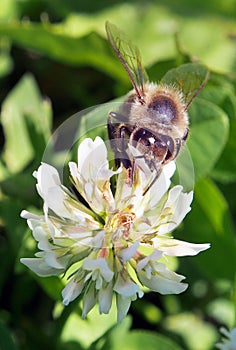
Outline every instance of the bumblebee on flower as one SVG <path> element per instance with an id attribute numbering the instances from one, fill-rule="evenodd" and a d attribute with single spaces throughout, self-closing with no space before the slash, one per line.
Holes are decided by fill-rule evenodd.
<path id="1" fill-rule="evenodd" d="M 66 273 L 66 285 L 62 293 L 64 305 L 67 305 L 81 294 L 83 301 L 83 318 L 98 303 L 100 313 L 108 313 L 111 307 L 114 293 L 116 298 L 117 314 L 119 322 L 126 316 L 132 301 L 143 296 L 143 286 L 162 294 L 177 294 L 186 290 L 187 284 L 182 282 L 185 277 L 170 270 L 165 264 L 167 256 L 179 256 L 194 255 L 208 248 L 210 244 L 193 244 L 173 239 L 170 234 L 181 222 L 190 209 L 193 193 L 184 193 L 181 185 L 170 188 L 172 176 L 175 170 L 174 162 L 167 164 L 163 169 L 158 179 L 153 185 L 151 191 L 144 191 L 150 181 L 150 175 L 140 167 L 136 167 L 132 186 L 126 182 L 126 169 L 120 168 L 116 171 L 109 169 L 106 145 L 99 136 L 94 140 L 87 138 L 81 143 L 78 149 L 78 163 L 70 162 L 69 166 L 72 182 L 76 189 L 86 202 L 86 206 L 82 203 L 65 187 L 61 183 L 57 170 L 44 162 L 34 174 L 37 180 L 37 189 L 44 202 L 44 215 L 40 216 L 24 211 L 21 216 L 26 219 L 35 239 L 38 243 L 39 252 L 35 254 L 36 258 L 22 258 L 20 261 L 40 276 L 61 275 Z M 117 179 L 115 192 L 111 191 L 111 179 L 114 175 Z"/>

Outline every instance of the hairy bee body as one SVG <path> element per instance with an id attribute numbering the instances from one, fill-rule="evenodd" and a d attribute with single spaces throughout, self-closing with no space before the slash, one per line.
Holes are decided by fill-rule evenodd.
<path id="1" fill-rule="evenodd" d="M 166 86 L 158 85 L 155 83 L 146 83 L 144 86 L 144 95 L 142 104 L 134 91 L 131 91 L 124 103 L 131 103 L 130 112 L 127 117 L 129 125 L 146 128 L 157 133 L 167 133 L 174 138 L 183 138 L 185 134 L 189 124 L 187 111 L 186 111 L 183 97 L 181 93 L 173 88 Z"/>
<path id="2" fill-rule="evenodd" d="M 199 71 L 185 73 L 181 76 L 178 71 L 177 78 L 170 84 L 157 83 L 148 82 L 147 75 L 142 65 L 139 51 L 114 24 L 107 22 L 106 27 L 108 39 L 114 51 L 127 73 L 129 77 L 134 89 L 130 92 L 118 111 L 110 112 L 108 118 L 108 132 L 112 148 L 114 152 L 117 167 L 121 164 L 128 170 L 132 185 L 132 179 L 136 161 L 138 159 L 143 158 L 151 171 L 155 171 L 156 175 L 145 192 L 150 188 L 159 176 L 163 166 L 177 157 L 188 136 L 189 120 L 187 111 L 193 100 L 205 85 L 208 79 L 208 71 L 199 65 Z M 129 146 L 135 147 L 139 154 L 130 155 Z M 186 79 L 188 79 L 189 91 L 182 92 L 183 82 L 186 87 Z"/>
<path id="3" fill-rule="evenodd" d="M 111 145 L 116 155 L 117 165 L 121 162 L 127 168 L 132 167 L 132 161 L 126 151 L 128 142 L 138 150 L 143 156 L 151 170 L 156 170 L 158 174 L 163 165 L 176 158 L 188 135 L 188 116 L 183 98 L 181 93 L 173 88 L 152 83 L 145 83 L 143 98 L 141 101 L 134 90 L 129 93 L 126 100 L 117 113 L 112 113 L 108 120 L 110 140 L 121 140 Z M 114 120 L 112 121 L 112 116 L 116 121 L 120 121 L 119 125 L 114 124 Z"/>

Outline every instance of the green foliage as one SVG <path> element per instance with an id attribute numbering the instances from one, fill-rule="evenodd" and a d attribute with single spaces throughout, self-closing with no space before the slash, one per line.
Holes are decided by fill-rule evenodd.
<path id="1" fill-rule="evenodd" d="M 16 346 L 14 341 L 13 341 L 11 333 L 4 326 L 0 324 L 0 348 L 2 349 L 13 350 L 17 350 L 18 347 Z"/>
<path id="2" fill-rule="evenodd" d="M 3 154 L 3 160 L 11 173 L 19 173 L 35 156 L 42 155 L 44 149 L 47 141 L 50 135 L 51 123 L 51 119 L 50 106 L 48 102 L 42 100 L 35 81 L 30 75 L 23 77 L 21 81 L 14 88 L 8 95 L 2 104 L 1 121 L 5 136 L 6 139 Z"/>
<path id="3" fill-rule="evenodd" d="M 26 350 L 48 348 L 59 350 L 88 349 L 92 350 L 141 349 L 162 349 L 211 350 L 219 337 L 219 325 L 234 327 L 236 309 L 235 273 L 236 163 L 236 77 L 235 73 L 236 27 L 234 19 L 236 6 L 235 1 L 192 1 L 182 0 L 176 4 L 171 1 L 147 2 L 111 2 L 107 1 L 65 2 L 61 0 L 11 1 L 3 0 L 0 5 L 0 66 L 1 108 L 0 205 L 0 349 L 8 350 L 21 349 Z M 184 240 L 198 243 L 211 242 L 211 249 L 195 257 L 179 259 L 178 272 L 187 276 L 189 288 L 182 296 L 162 296 L 150 293 L 140 300 L 133 303 L 129 316 L 120 324 L 116 324 L 114 309 L 109 315 L 99 316 L 97 310 L 91 312 L 86 320 L 82 320 L 78 300 L 63 309 L 61 302 L 62 281 L 55 277 L 42 279 L 33 275 L 20 264 L 19 257 L 34 256 L 35 243 L 20 216 L 21 210 L 25 208 L 36 213 L 42 213 L 42 205 L 36 193 L 33 173 L 43 159 L 64 170 L 65 181 L 69 179 L 64 166 L 70 158 L 75 158 L 76 142 L 89 135 L 94 138 L 98 133 L 107 141 L 106 119 L 108 112 L 117 109 L 131 85 L 124 70 L 107 43 L 104 26 L 106 20 L 115 23 L 127 33 L 140 49 L 150 80 L 174 85 L 181 88 L 187 101 L 192 102 L 189 109 L 190 123 L 190 136 L 185 149 L 181 154 L 177 162 L 178 180 L 187 191 L 195 185 L 192 210 L 174 235 Z M 195 99 L 191 101 L 198 89 L 208 79 L 208 70 L 210 74 L 208 83 Z"/>

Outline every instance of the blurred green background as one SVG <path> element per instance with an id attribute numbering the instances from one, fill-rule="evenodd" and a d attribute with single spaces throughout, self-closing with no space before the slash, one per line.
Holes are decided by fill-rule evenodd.
<path id="1" fill-rule="evenodd" d="M 236 0 L 187 1 L 120 1 L 6 0 L 0 0 L 0 74 L 1 126 L 0 191 L 0 350 L 75 349 L 144 349 L 169 349 L 204 350 L 214 349 L 214 345 L 219 339 L 219 327 L 223 325 L 230 328 L 235 325 L 236 304 L 235 279 L 236 257 L 235 233 L 236 203 L 235 199 L 236 185 L 236 6 Z M 18 263 L 20 257 L 32 257 L 36 248 L 25 222 L 19 216 L 22 209 L 41 212 L 42 204 L 36 193 L 32 172 L 38 168 L 48 141 L 53 131 L 74 113 L 95 105 L 107 102 L 124 94 L 131 88 L 128 77 L 107 43 L 104 26 L 106 20 L 113 22 L 129 35 L 140 49 L 150 80 L 158 81 L 169 69 L 198 59 L 209 67 L 211 74 L 210 81 L 190 108 L 190 138 L 188 144 L 194 164 L 196 180 L 194 200 L 192 210 L 175 234 L 179 239 L 199 243 L 211 242 L 211 249 L 195 257 L 184 257 L 175 262 L 178 272 L 187 276 L 188 290 L 180 296 L 163 296 L 153 293 L 147 293 L 144 298 L 133 303 L 128 318 L 117 326 L 114 309 L 109 316 L 99 316 L 97 311 L 91 312 L 87 320 L 80 320 L 81 310 L 77 301 L 64 309 L 61 304 L 62 281 L 57 278 L 39 278 Z M 92 117 L 104 123 L 107 116 L 95 111 Z"/>

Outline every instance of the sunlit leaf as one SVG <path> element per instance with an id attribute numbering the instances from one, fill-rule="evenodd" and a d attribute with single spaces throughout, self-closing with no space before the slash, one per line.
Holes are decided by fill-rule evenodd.
<path id="1" fill-rule="evenodd" d="M 17 12 L 18 7 L 16 1 L 12 0 L 2 0 L 0 4 L 0 20 L 8 20 L 12 18 L 16 15 L 18 11 Z"/>
<path id="2" fill-rule="evenodd" d="M 1 54 L 0 55 L 0 76 L 1 78 L 9 74 L 12 69 L 13 62 L 12 61 L 8 53 L 3 53 Z"/>
<path id="3" fill-rule="evenodd" d="M 64 328 L 62 333 L 61 338 L 63 342 L 72 341 L 76 341 L 83 346 L 87 348 L 94 342 L 100 338 L 106 332 L 113 326 L 116 324 L 116 313 L 115 306 L 113 306 L 108 315 L 100 315 L 96 306 L 89 314 L 86 320 L 81 319 L 81 316 L 74 313 L 71 314 Z"/>
<path id="4" fill-rule="evenodd" d="M 190 313 L 182 313 L 177 315 L 169 316 L 166 320 L 166 325 L 168 330 L 176 333 L 182 336 L 189 350 L 210 350 L 212 343 L 217 340 L 217 334 L 215 330 L 211 324 L 206 322 L 202 319 Z"/>
<path id="5" fill-rule="evenodd" d="M 190 117 L 190 136 L 187 145 L 191 155 L 194 166 L 196 180 L 200 177 L 207 175 L 214 166 L 225 146 L 227 140 L 229 128 L 228 117 L 219 107 L 210 102 L 199 99 L 191 106 Z"/>
<path id="6" fill-rule="evenodd" d="M 233 300 L 229 300 L 225 298 L 221 297 L 222 298 L 217 298 L 210 302 L 207 308 L 207 312 L 210 317 L 214 317 L 220 324 L 224 324 L 228 326 L 227 327 L 231 328 L 231 327 L 234 323 L 234 305 Z"/>
<path id="7" fill-rule="evenodd" d="M 3 158 L 9 170 L 14 173 L 18 172 L 21 170 L 37 155 L 41 157 L 47 140 L 50 134 L 51 120 L 51 114 L 50 105 L 47 101 L 43 101 L 35 81 L 31 75 L 25 75 L 5 99 L 2 105 L 1 120 L 6 140 L 4 148 Z"/>
<path id="8" fill-rule="evenodd" d="M 142 349 L 151 350 L 180 350 L 183 348 L 182 347 L 167 337 L 158 334 L 153 332 L 147 331 L 142 331 L 134 330 L 136 331 L 132 331 L 125 336 L 122 340 L 122 350 L 144 350 Z M 118 350 L 118 346 L 113 349 Z"/>
<path id="9" fill-rule="evenodd" d="M 0 24 L 0 34 L 5 35 L 19 45 L 35 50 L 57 61 L 64 62 L 71 65 L 90 65 L 101 69 L 110 75 L 114 74 L 116 76 L 120 79 L 127 82 L 128 78 L 123 70 L 118 68 L 120 65 L 110 50 L 106 39 L 101 37 L 99 34 L 90 32 L 86 33 L 82 36 L 78 37 L 66 34 L 58 30 L 57 26 L 50 25 L 44 26 L 40 24 L 32 23 L 14 23 L 8 24 Z"/>
<path id="10" fill-rule="evenodd" d="M 127 335 L 131 326 L 131 319 L 130 317 L 126 317 L 122 322 L 115 325 L 110 329 L 100 338 L 91 345 L 91 350 L 105 350 L 109 348 L 110 350 L 114 350 L 118 349 L 123 348 L 122 343 L 125 338 Z"/>

